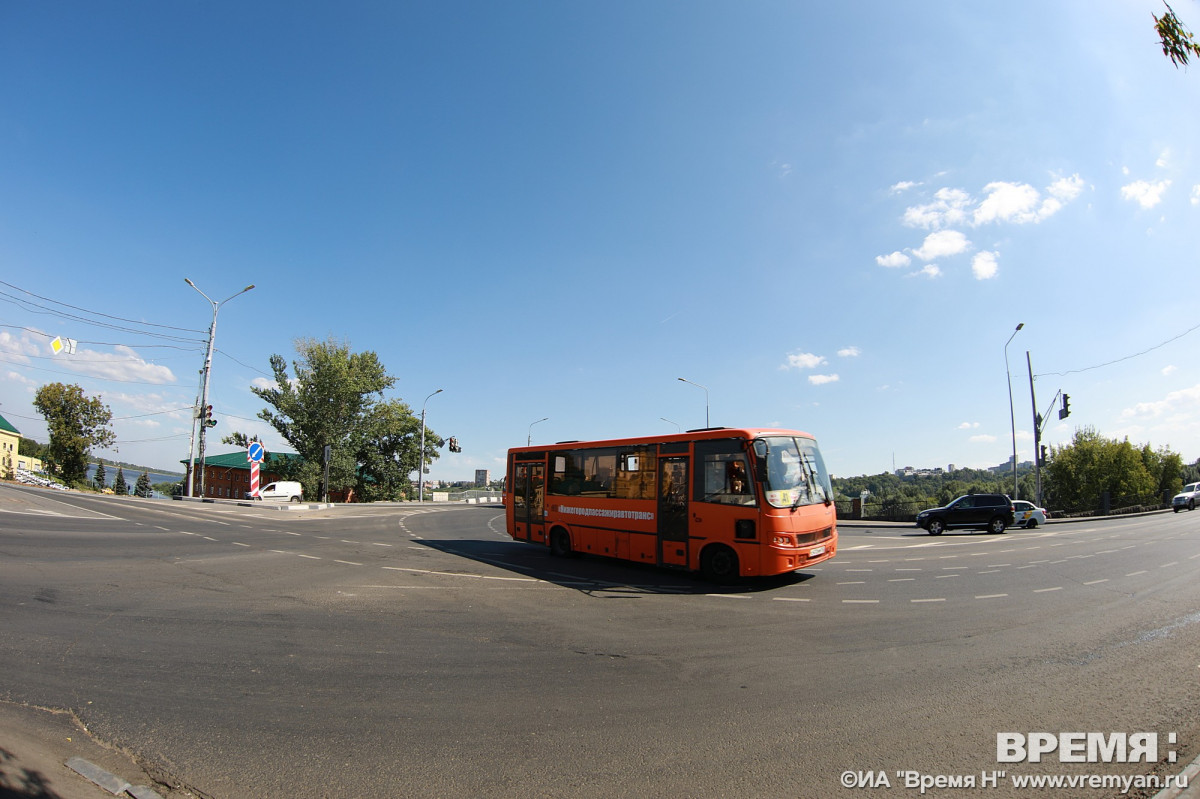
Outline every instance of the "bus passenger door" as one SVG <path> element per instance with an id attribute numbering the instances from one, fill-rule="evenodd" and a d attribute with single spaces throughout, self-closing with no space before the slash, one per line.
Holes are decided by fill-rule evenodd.
<path id="1" fill-rule="evenodd" d="M 688 512 L 689 460 L 686 456 L 659 457 L 659 473 L 657 526 L 659 547 L 659 563 L 665 565 L 688 566 L 689 516 Z"/>
<path id="2" fill-rule="evenodd" d="M 534 542 L 545 542 L 544 498 L 545 493 L 544 472 L 544 463 L 516 463 L 515 470 L 513 500 L 514 525 L 513 538 Z"/>

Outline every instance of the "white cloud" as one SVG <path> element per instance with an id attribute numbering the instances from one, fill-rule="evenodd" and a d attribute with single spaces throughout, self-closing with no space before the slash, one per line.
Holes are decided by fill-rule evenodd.
<path id="1" fill-rule="evenodd" d="M 941 269 L 935 264 L 928 264 L 918 272 L 914 272 L 909 275 L 912 277 L 927 277 L 931 279 L 936 279 L 942 275 Z"/>
<path id="2" fill-rule="evenodd" d="M 900 181 L 890 187 L 890 192 L 893 194 L 901 193 L 920 184 L 913 181 Z"/>
<path id="3" fill-rule="evenodd" d="M 1122 418 L 1127 419 L 1138 417 L 1149 418 L 1160 417 L 1165 415 L 1185 412 L 1189 413 L 1200 410 L 1200 385 L 1168 393 L 1164 399 L 1158 401 L 1138 403 L 1133 408 L 1129 408 L 1122 411 Z"/>
<path id="4" fill-rule="evenodd" d="M 61 363 L 76 372 L 109 380 L 143 382 L 157 384 L 175 383 L 176 379 L 172 371 L 167 367 L 147 362 L 138 355 L 135 350 L 123 345 L 119 345 L 114 348 L 115 352 L 109 353 L 79 349 L 75 355 L 63 355 Z"/>
<path id="5" fill-rule="evenodd" d="M 1070 177 L 1060 179 L 1051 184 L 1047 189 L 1048 193 L 1052 196 L 1065 203 L 1072 201 L 1078 197 L 1082 192 L 1085 186 L 1084 182 L 1077 173 Z"/>
<path id="6" fill-rule="evenodd" d="M 957 429 L 963 430 L 972 429 L 976 429 L 981 425 L 977 422 L 964 422 L 959 425 Z"/>
<path id="7" fill-rule="evenodd" d="M 859 348 L 855 346 L 851 346 L 838 350 L 837 355 L 840 357 L 856 357 L 862 353 Z"/>
<path id="8" fill-rule="evenodd" d="M 876 257 L 877 264 L 883 267 L 892 268 L 907 267 L 911 262 L 911 258 L 899 251 L 895 251 L 889 255 Z"/>
<path id="9" fill-rule="evenodd" d="M 985 198 L 974 211 L 973 224 L 979 225 L 997 221 L 1006 221 L 1020 223 L 1035 221 L 1036 217 L 1034 212 L 1040 199 L 1040 194 L 1035 188 L 1027 184 L 1017 184 L 1005 182 L 993 182 L 984 186 Z"/>
<path id="10" fill-rule="evenodd" d="M 997 258 L 998 254 L 994 252 L 983 251 L 976 254 L 972 260 L 972 270 L 977 280 L 985 280 L 994 278 L 997 274 L 998 268 Z"/>
<path id="11" fill-rule="evenodd" d="M 1043 221 L 1061 210 L 1065 204 L 1077 198 L 1085 187 L 1082 179 L 1077 175 L 1057 180 L 1045 190 L 1050 196 L 1045 198 L 1031 185 L 999 181 L 988 184 L 984 190 L 987 195 L 975 210 L 972 223 L 977 226 L 994 222 L 1007 222 L 1017 224 L 1037 223 Z"/>
<path id="12" fill-rule="evenodd" d="M 23 385 L 27 388 L 31 390 L 36 386 L 40 386 L 39 382 L 28 378 L 14 371 L 9 371 L 5 376 L 5 380 L 11 383 L 18 383 Z"/>
<path id="13" fill-rule="evenodd" d="M 267 390 L 273 390 L 279 387 L 278 385 L 274 380 L 263 377 L 256 377 L 251 381 L 251 385 L 260 389 Z"/>
<path id="14" fill-rule="evenodd" d="M 1168 365 L 1161 370 L 1161 374 L 1164 376 L 1168 376 L 1177 371 L 1177 367 L 1173 365 Z"/>
<path id="15" fill-rule="evenodd" d="M 1165 149 L 1160 156 L 1156 161 L 1156 167 L 1160 168 L 1164 168 L 1168 166 L 1168 161 L 1170 154 L 1170 149 Z"/>
<path id="16" fill-rule="evenodd" d="M 824 364 L 828 361 L 822 356 L 809 353 L 792 353 L 787 355 L 787 362 L 780 368 L 785 369 L 812 369 Z"/>
<path id="17" fill-rule="evenodd" d="M 839 381 L 840 377 L 836 374 L 829 375 L 810 375 L 808 379 L 811 385 L 822 385 Z"/>
<path id="18" fill-rule="evenodd" d="M 963 233 L 955 230 L 940 230 L 928 235 L 919 249 L 913 251 L 914 255 L 925 261 L 930 261 L 936 258 L 950 256 L 962 253 L 970 248 L 970 242 Z"/>
<path id="19" fill-rule="evenodd" d="M 997 442 L 997 437 L 989 434 L 981 434 L 969 437 L 968 441 L 972 443 L 985 443 L 989 444 Z"/>
<path id="20" fill-rule="evenodd" d="M 1165 180 L 1154 183 L 1138 180 L 1121 188 L 1121 194 L 1124 199 L 1138 202 L 1144 209 L 1152 208 L 1161 202 L 1163 193 L 1171 184 L 1171 180 Z"/>
<path id="21" fill-rule="evenodd" d="M 965 222 L 967 218 L 966 209 L 971 201 L 971 196 L 961 189 L 942 188 L 936 192 L 934 202 L 920 206 L 914 206 L 906 209 L 902 219 L 904 225 L 911 227 L 919 227 L 927 229 L 936 229 Z"/>
<path id="22" fill-rule="evenodd" d="M 0 331 L 0 353 L 11 357 L 21 364 L 30 364 L 29 356 L 37 356 L 40 352 L 40 348 L 27 334 L 23 334 L 19 337 L 13 335 L 7 331 Z"/>
<path id="23" fill-rule="evenodd" d="M 1200 205 L 1200 183 L 1192 187 L 1190 200 L 1192 205 Z"/>

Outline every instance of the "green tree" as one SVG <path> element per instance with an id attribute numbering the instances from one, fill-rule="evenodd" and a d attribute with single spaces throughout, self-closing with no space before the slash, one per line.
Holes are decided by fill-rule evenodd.
<path id="1" fill-rule="evenodd" d="M 1152 15 L 1155 21 L 1155 29 L 1159 36 L 1164 54 L 1169 58 L 1176 67 L 1187 65 L 1191 56 L 1200 56 L 1200 45 L 1194 41 L 1193 35 L 1179 19 L 1170 5 L 1164 2 L 1167 12 L 1161 16 Z"/>
<path id="2" fill-rule="evenodd" d="M 93 479 L 97 484 L 102 491 L 106 486 L 107 476 L 105 466 L 103 462 L 99 462 L 97 466 Z"/>
<path id="3" fill-rule="evenodd" d="M 116 439 L 109 426 L 112 416 L 111 411 L 97 398 L 87 398 L 79 386 L 54 383 L 40 387 L 35 396 L 33 405 L 46 420 L 50 438 L 47 460 L 52 471 L 70 485 L 85 481 L 90 447 L 109 447 Z"/>
<path id="4" fill-rule="evenodd" d="M 23 456 L 35 458 L 44 461 L 47 457 L 47 447 L 29 438 L 22 437 L 19 442 L 18 449 L 18 453 Z"/>
<path id="5" fill-rule="evenodd" d="M 1169 497 L 1177 493 L 1183 484 L 1184 467 L 1181 455 L 1173 452 L 1167 447 L 1161 447 L 1156 450 L 1146 443 L 1141 450 L 1141 457 L 1146 468 L 1155 483 L 1157 496 L 1161 498 L 1165 495 Z"/>
<path id="6" fill-rule="evenodd" d="M 397 500 L 410 497 L 413 493 L 409 475 L 418 468 L 418 451 L 420 447 L 420 419 L 412 413 L 408 405 L 398 400 L 375 404 L 364 417 L 364 422 L 355 438 L 355 452 L 359 466 L 356 493 L 366 501 Z M 425 463 L 429 463 L 438 457 L 437 449 L 444 443 L 442 439 L 427 428 L 425 432 Z"/>
<path id="7" fill-rule="evenodd" d="M 113 483 L 113 490 L 116 495 L 124 496 L 128 494 L 128 487 L 123 473 L 123 469 L 119 466 L 118 471 Z"/>
<path id="8" fill-rule="evenodd" d="M 1067 510 L 1092 509 L 1098 508 L 1106 492 L 1114 503 L 1133 504 L 1155 501 L 1159 481 L 1147 469 L 1141 451 L 1128 442 L 1103 438 L 1094 428 L 1086 427 L 1077 430 L 1071 444 L 1053 448 L 1045 472 L 1047 494 L 1052 497 L 1056 506 Z"/>
<path id="9" fill-rule="evenodd" d="M 143 498 L 150 498 L 152 495 L 152 489 L 148 472 L 143 472 L 139 477 L 136 483 L 135 490 L 136 496 Z"/>
<path id="10" fill-rule="evenodd" d="M 289 372 L 283 356 L 273 355 L 270 362 L 275 379 L 274 387 L 250 389 L 270 406 L 259 413 L 302 457 L 284 464 L 285 477 L 302 481 L 307 495 L 320 496 L 325 446 L 330 447 L 329 486 L 336 488 L 354 487 L 362 498 L 387 499 L 399 498 L 408 487 L 407 474 L 416 468 L 418 444 L 412 439 L 419 434 L 419 423 L 404 402 L 383 400 L 383 393 L 395 384 L 374 352 L 353 353 L 346 341 L 302 339 L 296 341 L 297 360 L 293 361 L 294 378 Z M 427 458 L 436 458 L 441 439 L 427 429 Z M 245 435 L 235 432 L 224 440 L 243 444 L 248 443 Z"/>

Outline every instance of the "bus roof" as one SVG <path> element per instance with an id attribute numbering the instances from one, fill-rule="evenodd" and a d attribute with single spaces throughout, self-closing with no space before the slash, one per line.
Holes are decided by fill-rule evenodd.
<path id="1" fill-rule="evenodd" d="M 796 436 L 813 439 L 812 435 L 806 432 L 780 428 L 738 428 L 719 427 L 699 429 L 680 433 L 614 439 L 592 440 L 574 440 L 557 442 L 550 444 L 515 447 L 510 448 L 509 452 L 521 452 L 574 449 L 584 447 L 616 447 L 663 443 L 718 439 L 737 438 L 751 439 L 767 435 L 777 435 Z"/>

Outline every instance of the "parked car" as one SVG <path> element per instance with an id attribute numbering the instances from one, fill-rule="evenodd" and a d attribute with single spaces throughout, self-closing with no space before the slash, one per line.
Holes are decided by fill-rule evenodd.
<path id="1" fill-rule="evenodd" d="M 1044 509 L 1038 507 L 1031 502 L 1020 500 L 1013 500 L 1015 517 L 1013 526 L 1033 529 L 1040 525 L 1045 523 L 1050 514 Z"/>
<path id="2" fill-rule="evenodd" d="M 939 535 L 947 529 L 969 528 L 983 530 L 997 534 L 1002 533 L 1015 522 L 1015 512 L 1012 501 L 1008 496 L 1000 494 L 974 494 L 959 497 L 944 507 L 921 511 L 916 518 L 916 525 L 928 531 L 929 535 Z"/>
<path id="3" fill-rule="evenodd" d="M 1173 511 L 1177 513 L 1183 509 L 1194 510 L 1200 498 L 1200 483 L 1189 483 L 1183 487 L 1182 491 L 1173 497 L 1172 504 Z"/>
<path id="4" fill-rule="evenodd" d="M 303 497 L 301 483 L 294 481 L 278 481 L 269 484 L 260 490 L 258 497 L 254 497 L 250 492 L 246 492 L 245 498 L 262 500 L 275 499 L 281 499 L 288 502 L 301 502 Z"/>

